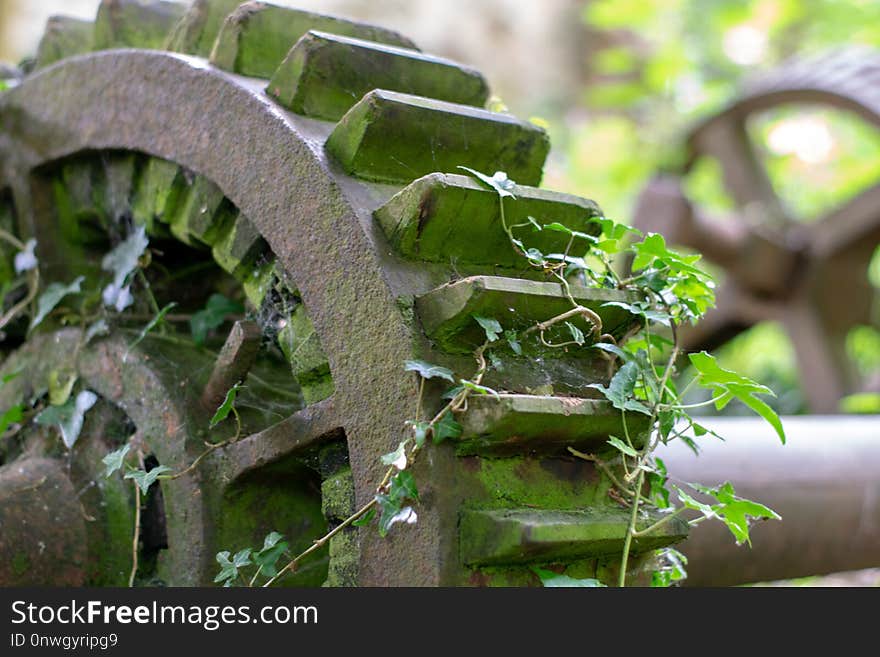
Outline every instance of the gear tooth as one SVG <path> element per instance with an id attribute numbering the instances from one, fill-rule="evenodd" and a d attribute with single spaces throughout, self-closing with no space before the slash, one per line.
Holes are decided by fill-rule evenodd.
<path id="1" fill-rule="evenodd" d="M 417 51 L 312 30 L 305 34 L 290 51 L 273 75 L 266 91 L 284 106 L 298 113 L 336 122 L 364 95 L 374 89 L 380 88 L 474 106 L 484 106 L 489 92 L 485 79 L 476 71 L 446 59 L 430 56 Z"/>
<path id="2" fill-rule="evenodd" d="M 285 326 L 278 333 L 278 343 L 291 366 L 294 374 L 300 384 L 306 403 L 314 403 L 330 396 L 333 392 L 334 388 L 327 357 L 323 350 L 318 336 L 304 306 L 298 305 L 290 315 Z"/>
<path id="3" fill-rule="evenodd" d="M 498 170 L 505 171 L 512 180 L 525 185 L 540 184 L 543 166 L 549 150 L 549 138 L 542 128 L 511 116 L 472 107 L 383 90 L 374 90 L 368 94 L 343 117 L 326 142 L 326 148 L 349 174 L 369 180 L 392 183 L 408 182 L 433 172 L 456 172 L 461 165 L 491 174 Z"/>
<path id="4" fill-rule="evenodd" d="M 179 165 L 159 158 L 149 158 L 137 181 L 132 202 L 132 212 L 134 223 L 146 226 L 148 234 L 166 236 L 170 234 L 167 227 L 175 213 L 189 186 L 186 173 Z"/>
<path id="5" fill-rule="evenodd" d="M 269 248 L 265 241 L 251 221 L 241 214 L 237 214 L 228 224 L 228 228 L 214 243 L 212 251 L 215 261 L 226 271 L 240 280 L 246 279 L 258 261 L 268 253 Z"/>
<path id="6" fill-rule="evenodd" d="M 573 307 L 559 284 L 493 276 L 473 276 L 444 285 L 416 299 L 415 306 L 426 334 L 443 352 L 469 354 L 485 340 L 483 330 L 473 319 L 474 314 L 497 319 L 504 327 L 519 330 L 527 329 L 548 318 L 556 317 Z M 620 339 L 631 329 L 639 324 L 639 318 L 622 307 L 604 305 L 610 302 L 632 302 L 635 296 L 622 291 L 571 286 L 570 291 L 575 300 L 598 315 L 602 322 L 602 331 Z M 581 316 L 570 321 L 586 335 L 593 333 L 593 326 Z M 556 358 L 566 354 L 561 350 L 555 350 Z M 523 343 L 522 348 L 528 352 L 530 345 Z"/>
<path id="7" fill-rule="evenodd" d="M 210 56 L 211 63 L 224 70 L 254 77 L 269 78 L 278 67 L 295 43 L 310 30 L 316 30 L 414 49 L 414 44 L 396 32 L 375 26 L 311 12 L 272 5 L 261 2 L 245 2 L 226 18 L 220 30 Z"/>
<path id="8" fill-rule="evenodd" d="M 195 0 L 181 19 L 173 28 L 166 43 L 166 49 L 173 52 L 194 55 L 207 58 L 219 33 L 224 20 L 230 14 L 241 4 L 241 0 Z"/>
<path id="9" fill-rule="evenodd" d="M 38 46 L 35 61 L 35 69 L 43 68 L 55 62 L 72 56 L 89 52 L 93 49 L 94 29 L 94 22 L 65 16 L 53 16 L 48 19 L 44 33 Z"/>
<path id="10" fill-rule="evenodd" d="M 215 184 L 203 176 L 197 175 L 182 197 L 170 221 L 170 228 L 173 235 L 186 244 L 193 245 L 205 244 L 210 246 L 221 236 L 225 228 L 234 220 L 235 208 L 225 197 L 221 189 Z"/>
<path id="11" fill-rule="evenodd" d="M 421 261 L 447 263 L 453 261 L 463 265 L 514 267 L 523 264 L 523 258 L 513 248 L 503 227 L 497 192 L 470 177 L 452 174 L 431 174 L 413 182 L 373 214 L 392 245 L 404 258 Z M 601 226 L 591 220 L 602 212 L 594 202 L 575 196 L 531 187 L 514 186 L 511 191 L 516 197 L 515 202 L 504 203 L 507 225 L 526 225 L 520 229 L 528 238 L 528 245 L 546 253 L 563 253 L 570 240 L 569 234 L 550 230 L 536 231 L 529 225 L 531 217 L 539 226 L 555 222 L 586 235 L 598 235 Z"/>
<path id="12" fill-rule="evenodd" d="M 625 509 L 592 509 L 575 511 L 539 510 L 523 508 L 488 510 L 468 510 L 462 512 L 460 526 L 462 562 L 471 565 L 490 565 L 544 562 L 569 562 L 580 559 L 619 554 L 623 549 L 630 521 L 630 512 Z M 687 523 L 678 518 L 644 537 L 635 539 L 637 552 L 660 548 L 687 538 Z M 663 517 L 661 512 L 650 512 L 649 525 Z"/>
<path id="13" fill-rule="evenodd" d="M 94 28 L 94 50 L 103 50 L 119 48 L 137 48 L 161 50 L 166 42 L 169 33 L 184 15 L 186 7 L 182 4 L 165 0 L 102 0 L 97 13 Z"/>

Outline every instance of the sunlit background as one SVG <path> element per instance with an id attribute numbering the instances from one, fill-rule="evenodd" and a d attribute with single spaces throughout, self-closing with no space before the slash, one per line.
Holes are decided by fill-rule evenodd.
<path id="1" fill-rule="evenodd" d="M 686 128 L 730 102 L 742 81 L 795 55 L 815 54 L 840 45 L 880 46 L 880 2 L 874 0 L 436 0 L 300 0 L 286 4 L 373 21 L 403 31 L 425 49 L 471 64 L 486 73 L 496 96 L 514 112 L 548 126 L 555 146 L 543 185 L 597 199 L 609 217 L 628 221 L 638 192 L 653 173 L 679 155 Z M 800 105 L 763 113 L 747 126 L 776 189 L 793 216 L 807 223 L 880 180 L 880 133 L 850 113 Z M 777 407 L 788 414 L 806 410 L 789 339 L 777 325 L 769 323 L 755 327 L 724 347 L 722 357 L 728 365 L 772 386 L 778 392 Z M 99 0 L 0 0 L 0 60 L 17 61 L 34 51 L 47 16 L 56 13 L 92 18 Z M 846 347 L 858 370 L 880 390 L 880 319 L 876 311 L 873 325 L 853 328 Z M 717 166 L 710 161 L 698 167 L 688 179 L 688 194 L 703 209 L 722 214 L 734 208 L 724 189 Z M 869 275 L 875 287 L 880 289 L 880 258 L 876 256 Z M 879 396 L 861 407 L 848 409 L 880 411 Z"/>

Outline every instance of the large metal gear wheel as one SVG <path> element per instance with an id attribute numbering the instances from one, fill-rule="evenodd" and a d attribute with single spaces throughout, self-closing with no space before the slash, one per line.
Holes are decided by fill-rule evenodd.
<path id="1" fill-rule="evenodd" d="M 750 120 L 763 112 L 796 104 L 852 112 L 870 125 L 880 128 L 880 88 L 877 84 L 880 59 L 874 50 L 853 49 L 790 62 L 746 85 L 729 107 L 696 125 L 688 135 L 686 164 L 682 169 L 653 179 L 639 197 L 634 224 L 643 229 L 663 233 L 673 243 L 695 248 L 725 270 L 726 278 L 717 295 L 717 309 L 684 336 L 689 350 L 714 349 L 750 327 L 764 321 L 779 321 L 792 341 L 809 409 L 814 413 L 838 413 L 840 398 L 865 389 L 846 352 L 847 333 L 856 325 L 878 326 L 876 291 L 868 279 L 868 268 L 880 242 L 880 185 L 876 184 L 807 224 L 797 220 L 775 190 L 747 127 Z M 724 186 L 735 205 L 735 216 L 722 221 L 691 202 L 683 190 L 683 181 L 704 157 L 720 163 Z"/>
<path id="2" fill-rule="evenodd" d="M 493 313 L 512 326 L 528 326 L 567 308 L 560 286 L 539 281 L 515 259 L 499 220 L 497 194 L 456 169 L 504 170 L 519 184 L 509 221 L 533 216 L 591 232 L 598 209 L 591 201 L 537 189 L 549 143 L 542 128 L 483 108 L 489 89 L 478 72 L 416 51 L 409 39 L 380 28 L 254 2 L 198 0 L 186 11 L 170 2 L 103 1 L 95 25 L 53 18 L 31 72 L 0 98 L 0 191 L 21 239 L 36 237 L 43 281 L 98 280 L 101 255 L 139 226 L 146 226 L 155 259 L 176 283 L 156 287 L 159 305 L 172 300 L 191 311 L 217 290 L 242 295 L 248 315 L 203 348 L 159 335 L 130 346 L 146 318 L 131 310 L 114 317 L 113 333 L 82 347 L 79 330 L 50 323 L 22 339 L 2 371 L 23 370 L 2 392 L 4 402 L 39 393 L 55 362 L 71 360 L 81 383 L 102 399 L 69 456 L 41 429 L 7 449 L 0 470 L 0 581 L 20 583 L 124 583 L 131 545 L 130 487 L 100 477 L 100 457 L 133 433 L 153 462 L 181 470 L 201 452 L 210 414 L 229 386 L 244 378 L 242 417 L 246 435 L 179 479 L 164 482 L 148 501 L 139 549 L 156 562 L 148 577 L 173 585 L 211 583 L 216 551 L 258 544 L 269 530 L 279 530 L 301 549 L 373 496 L 384 471 L 379 458 L 398 444 L 415 409 L 420 383 L 403 362 L 418 357 L 469 374 L 480 330 L 471 313 Z M 422 490 L 417 522 L 381 539 L 372 528 L 350 529 L 286 584 L 376 585 L 535 584 L 534 564 L 557 565 L 592 575 L 614 569 L 630 513 L 607 495 L 610 484 L 590 463 L 570 458 L 564 447 L 597 448 L 616 430 L 620 416 L 586 386 L 608 378 L 604 361 L 526 346 L 526 356 L 507 355 L 485 381 L 505 394 L 471 399 L 459 442 L 436 446 L 416 470 Z M 634 318 L 618 308 L 600 306 L 619 293 L 574 288 L 575 297 L 601 314 L 605 331 L 620 338 L 632 328 Z M 682 539 L 687 528 L 669 522 L 658 535 L 636 540 L 636 553 Z M 428 386 L 425 408 L 440 407 L 441 387 Z M 539 236 L 542 249 L 566 248 L 548 231 Z M 72 500 L 101 479 L 95 499 Z M 26 526 L 14 513 L 42 508 Z"/>

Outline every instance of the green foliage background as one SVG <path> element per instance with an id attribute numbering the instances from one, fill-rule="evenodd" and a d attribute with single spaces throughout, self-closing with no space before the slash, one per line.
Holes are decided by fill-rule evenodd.
<path id="1" fill-rule="evenodd" d="M 544 185 L 596 198 L 609 217 L 629 222 L 636 195 L 651 175 L 681 157 L 681 144 L 688 127 L 725 107 L 748 76 L 758 75 L 796 55 L 814 55 L 840 47 L 880 47 L 880 4 L 874 0 L 594 0 L 583 5 L 582 18 L 594 43 L 585 45 L 588 51 L 588 80 L 580 94 L 580 109 L 546 107 L 544 113 L 557 150 Z M 808 222 L 880 180 L 880 133 L 852 114 L 815 106 L 789 106 L 755 117 L 748 128 L 777 191 L 795 217 Z M 725 347 L 719 357 L 724 365 L 759 380 L 778 391 L 777 409 L 788 414 L 805 410 L 790 342 L 779 326 L 768 324 L 757 326 Z M 828 159 L 809 164 L 793 154 L 778 155 L 766 147 L 771 131 L 783 121 L 804 116 L 824 124 L 834 143 Z M 688 195 L 703 208 L 722 215 L 732 210 L 715 161 L 703 161 L 686 182 Z M 851 332 L 848 348 L 861 373 L 870 378 L 880 371 L 880 302 L 873 326 L 858 327 Z M 734 62 L 728 42 L 733 31 L 744 28 L 765 39 L 758 57 L 748 64 Z M 867 275 L 880 290 L 880 258 L 876 257 Z M 858 410 L 880 411 L 873 403 Z"/>

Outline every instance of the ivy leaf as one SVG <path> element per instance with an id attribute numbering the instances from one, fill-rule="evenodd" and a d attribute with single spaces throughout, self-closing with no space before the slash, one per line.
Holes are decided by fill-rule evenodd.
<path id="1" fill-rule="evenodd" d="M 670 507 L 669 496 L 669 491 L 666 487 L 667 478 L 667 470 L 664 461 L 658 457 L 655 457 L 652 470 L 647 472 L 647 476 L 649 484 L 649 491 L 648 496 L 658 508 L 664 509 Z"/>
<path id="2" fill-rule="evenodd" d="M 213 428 L 218 424 L 227 418 L 234 408 L 237 393 L 242 387 L 240 381 L 227 391 L 224 401 L 221 404 L 217 409 L 210 422 L 209 428 Z"/>
<path id="3" fill-rule="evenodd" d="M 137 345 L 158 325 L 162 322 L 169 311 L 178 305 L 176 302 L 171 302 L 159 310 L 159 311 L 145 326 L 140 332 L 138 336 L 128 347 L 129 350 L 133 348 Z"/>
<path id="4" fill-rule="evenodd" d="M 584 335 L 582 331 L 576 326 L 570 322 L 566 321 L 565 323 L 574 341 L 579 345 L 584 345 L 586 340 Z"/>
<path id="5" fill-rule="evenodd" d="M 462 427 L 458 422 L 453 419 L 451 412 L 446 412 L 435 425 L 434 429 L 433 438 L 434 444 L 438 444 L 448 439 L 456 439 L 460 437 L 462 433 Z"/>
<path id="6" fill-rule="evenodd" d="M 658 551 L 658 555 L 659 559 L 663 564 L 660 569 L 652 573 L 652 587 L 670 587 L 673 583 L 682 581 L 687 578 L 686 566 L 688 561 L 686 556 L 674 548 L 665 548 Z"/>
<path id="7" fill-rule="evenodd" d="M 460 382 L 463 387 L 481 395 L 489 395 L 493 396 L 500 401 L 500 394 L 491 388 L 477 384 L 467 380 L 460 380 Z"/>
<path id="8" fill-rule="evenodd" d="M 598 384 L 591 384 L 587 387 L 598 389 L 617 409 L 635 411 L 650 415 L 650 411 L 633 398 L 635 388 L 639 375 L 639 366 L 636 361 L 630 360 L 619 369 L 612 378 L 608 387 Z"/>
<path id="9" fill-rule="evenodd" d="M 39 414 L 35 419 L 38 424 L 45 425 L 57 425 L 61 432 L 63 442 L 68 449 L 72 448 L 79 436 L 83 425 L 85 413 L 93 407 L 98 398 L 96 394 L 88 390 L 82 390 L 76 397 L 72 397 L 64 404 L 60 406 L 50 406 Z"/>
<path id="10" fill-rule="evenodd" d="M 102 269 L 112 273 L 113 277 L 112 282 L 105 287 L 102 293 L 102 300 L 106 306 L 115 308 L 119 313 L 134 302 L 126 283 L 128 277 L 136 268 L 149 243 L 144 226 L 141 226 L 104 256 L 101 263 Z"/>
<path id="11" fill-rule="evenodd" d="M 20 274 L 37 268 L 38 264 L 38 260 L 35 254 L 35 249 L 38 242 L 34 239 L 29 239 L 25 244 L 23 249 L 15 255 L 13 263 L 16 274 Z"/>
<path id="12" fill-rule="evenodd" d="M 102 462 L 105 466 L 105 471 L 104 476 L 108 478 L 118 470 L 122 468 L 125 457 L 130 450 L 130 445 L 127 444 L 119 449 L 110 453 L 103 457 Z"/>
<path id="13" fill-rule="evenodd" d="M 472 316 L 484 330 L 486 337 L 489 342 L 494 342 L 498 340 L 499 335 L 503 333 L 503 330 L 500 324 L 497 320 L 476 315 L 472 315 Z"/>
<path id="14" fill-rule="evenodd" d="M 718 503 L 710 507 L 713 513 L 722 520 L 734 536 L 739 545 L 744 542 L 750 544 L 749 527 L 751 519 L 769 519 L 782 520 L 776 512 L 762 504 L 737 496 L 731 482 L 726 482 L 720 486 L 713 489 L 696 484 L 689 484 L 692 488 L 716 499 Z"/>
<path id="15" fill-rule="evenodd" d="M 214 580 L 215 583 L 224 582 L 224 586 L 231 586 L 232 582 L 238 577 L 240 568 L 251 564 L 250 558 L 251 548 L 245 548 L 234 555 L 230 561 L 230 551 L 217 552 L 216 559 L 221 566 L 221 570 Z"/>
<path id="16" fill-rule="evenodd" d="M 648 303 L 630 303 L 618 301 L 610 301 L 602 304 L 603 307 L 609 306 L 622 308 L 634 315 L 642 317 L 649 321 L 656 322 L 668 327 L 673 317 L 670 313 L 650 307 Z"/>
<path id="17" fill-rule="evenodd" d="M 379 520 L 378 529 L 380 536 L 385 537 L 392 526 L 399 522 L 404 522 L 407 524 L 414 524 L 417 520 L 417 515 L 411 506 L 403 506 L 401 500 L 395 498 L 389 495 L 377 494 L 376 499 L 381 512 Z"/>
<path id="18" fill-rule="evenodd" d="M 415 481 L 411 472 L 403 470 L 399 472 L 391 479 L 390 494 L 394 498 L 400 500 L 408 500 L 419 501 L 419 495 Z"/>
<path id="19" fill-rule="evenodd" d="M 151 485 L 157 480 L 159 476 L 172 470 L 165 465 L 160 465 L 153 468 L 148 472 L 143 470 L 133 470 L 128 472 L 124 475 L 124 479 L 133 479 L 141 490 L 142 494 L 146 495 Z"/>
<path id="20" fill-rule="evenodd" d="M 659 411 L 658 414 L 660 434 L 663 440 L 667 439 L 673 428 L 675 423 L 675 414 L 671 411 Z"/>
<path id="21" fill-rule="evenodd" d="M 515 183 L 509 179 L 505 172 L 497 171 L 492 177 L 468 167 L 462 166 L 458 166 L 458 168 L 466 171 L 488 186 L 495 190 L 498 195 L 502 199 L 506 197 L 515 198 L 512 192 L 515 188 Z"/>
<path id="22" fill-rule="evenodd" d="M 376 516 L 376 512 L 374 508 L 370 508 L 365 514 L 350 524 L 357 527 L 364 526 L 368 525 Z"/>
<path id="23" fill-rule="evenodd" d="M 42 322 L 45 318 L 58 304 L 64 297 L 70 294 L 76 294 L 81 292 L 81 284 L 85 276 L 80 276 L 68 285 L 57 283 L 50 284 L 37 300 L 37 310 L 30 327 L 31 331 Z"/>
<path id="24" fill-rule="evenodd" d="M 600 342 L 592 344 L 592 348 L 596 348 L 618 356 L 624 363 L 632 358 L 631 354 L 628 353 L 616 345 L 611 343 L 606 343 Z"/>
<path id="25" fill-rule="evenodd" d="M 414 441 L 417 447 L 422 447 L 426 441 L 427 437 L 427 432 L 430 426 L 428 422 L 421 421 L 419 422 L 412 423 L 414 435 Z"/>
<path id="26" fill-rule="evenodd" d="M 0 417 L 0 435 L 2 435 L 11 425 L 22 421 L 23 417 L 23 406 L 20 404 L 16 404 L 7 409 Z"/>
<path id="27" fill-rule="evenodd" d="M 227 587 L 238 575 L 238 569 L 230 559 L 230 551 L 223 551 L 216 554 L 216 561 L 221 565 L 221 572 L 213 579 L 214 583 L 226 582 Z"/>
<path id="28" fill-rule="evenodd" d="M 419 360 L 409 360 L 405 362 L 405 371 L 416 371 L 423 379 L 442 378 L 454 383 L 455 382 L 454 373 L 450 369 L 432 364 Z"/>
<path id="29" fill-rule="evenodd" d="M 203 345 L 209 332 L 217 328 L 223 324 L 227 315 L 232 314 L 238 314 L 244 312 L 244 307 L 238 302 L 230 299 L 220 294 L 214 293 L 208 300 L 204 308 L 193 315 L 190 319 L 190 328 L 194 341 L 199 345 Z"/>
<path id="30" fill-rule="evenodd" d="M 619 438 L 611 436 L 607 442 L 614 447 L 626 455 L 634 458 L 638 458 L 638 452 L 627 444 L 622 441 Z"/>
<path id="31" fill-rule="evenodd" d="M 782 424 L 776 412 L 767 404 L 754 395 L 763 394 L 775 396 L 772 390 L 742 375 L 720 367 L 714 357 L 704 351 L 696 354 L 689 354 L 690 361 L 697 371 L 700 384 L 705 387 L 724 394 L 717 404 L 723 406 L 732 398 L 736 398 L 768 422 L 773 428 L 783 444 L 787 441 Z"/>
<path id="32" fill-rule="evenodd" d="M 523 352 L 522 347 L 518 339 L 517 331 L 512 330 L 506 330 L 504 333 L 505 338 L 512 351 L 517 355 L 522 355 Z"/>
<path id="33" fill-rule="evenodd" d="M 599 580 L 592 578 L 579 579 L 555 573 L 554 572 L 538 568 L 532 569 L 539 577 L 544 587 L 585 587 L 589 588 L 600 587 L 606 587 Z"/>
<path id="34" fill-rule="evenodd" d="M 391 465 L 402 471 L 407 467 L 408 460 L 406 454 L 406 441 L 402 441 L 394 451 L 381 456 L 381 462 L 385 465 Z"/>
<path id="35" fill-rule="evenodd" d="M 261 574 L 267 577 L 274 577 L 277 573 L 277 565 L 278 559 L 289 549 L 289 543 L 283 540 L 283 536 L 279 533 L 273 531 L 265 537 L 263 547 L 261 550 L 253 554 L 253 562 L 259 569 Z"/>

